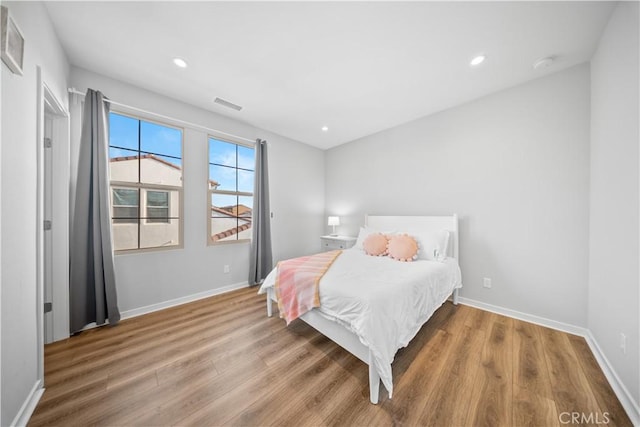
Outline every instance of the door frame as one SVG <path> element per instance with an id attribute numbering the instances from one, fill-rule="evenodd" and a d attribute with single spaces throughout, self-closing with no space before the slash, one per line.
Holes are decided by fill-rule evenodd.
<path id="1" fill-rule="evenodd" d="M 37 131 L 36 149 L 37 157 L 37 202 L 36 225 L 36 298 L 38 354 L 38 377 L 44 386 L 44 220 L 51 220 L 53 224 L 51 231 L 53 250 L 52 257 L 53 331 L 53 340 L 58 341 L 69 337 L 69 233 L 70 137 L 70 115 L 64 103 L 58 99 L 44 78 L 41 67 L 37 67 L 38 92 Z M 51 218 L 44 218 L 44 151 L 45 115 L 53 117 L 51 157 L 52 170 L 52 209 Z"/>

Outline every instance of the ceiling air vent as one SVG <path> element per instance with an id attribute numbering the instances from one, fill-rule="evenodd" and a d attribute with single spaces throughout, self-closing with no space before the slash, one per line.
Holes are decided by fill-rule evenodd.
<path id="1" fill-rule="evenodd" d="M 214 101 L 214 103 L 233 109 L 237 111 L 240 111 L 243 107 L 230 102 L 220 98 L 216 97 Z"/>

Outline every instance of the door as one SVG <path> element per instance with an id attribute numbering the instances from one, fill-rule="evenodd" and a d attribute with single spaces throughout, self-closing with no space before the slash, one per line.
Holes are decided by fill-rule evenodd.
<path id="1" fill-rule="evenodd" d="M 41 298 L 43 314 L 42 322 L 43 343 L 48 343 L 67 338 L 69 334 L 69 297 L 68 293 L 69 273 L 69 158 L 69 115 L 45 84 L 43 84 L 43 110 L 41 125 L 41 160 L 39 168 L 41 226 L 41 259 L 40 263 L 42 291 Z"/>

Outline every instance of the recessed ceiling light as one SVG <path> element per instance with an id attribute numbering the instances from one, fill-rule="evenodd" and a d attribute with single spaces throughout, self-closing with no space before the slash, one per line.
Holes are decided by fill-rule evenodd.
<path id="1" fill-rule="evenodd" d="M 324 126 L 320 129 L 324 132 L 326 132 L 330 129 L 326 126 Z"/>
<path id="2" fill-rule="evenodd" d="M 485 55 L 479 55 L 475 57 L 470 61 L 470 66 L 474 66 L 474 67 L 479 65 L 485 61 L 486 57 Z"/>
<path id="3" fill-rule="evenodd" d="M 185 60 L 177 57 L 173 59 L 173 63 L 177 66 L 181 68 L 186 68 L 187 66 L 187 64 Z"/>

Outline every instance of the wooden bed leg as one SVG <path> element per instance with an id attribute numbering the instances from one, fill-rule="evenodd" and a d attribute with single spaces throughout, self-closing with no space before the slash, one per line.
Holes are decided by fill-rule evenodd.
<path id="1" fill-rule="evenodd" d="M 379 375 L 374 366 L 373 357 L 370 350 L 369 355 L 369 380 L 370 398 L 370 402 L 373 404 L 378 404 L 380 379 Z"/>
<path id="2" fill-rule="evenodd" d="M 267 291 L 267 296 L 266 300 L 267 308 L 267 313 L 268 317 L 272 317 L 273 313 L 272 312 L 272 294 L 273 292 L 271 288 L 270 287 Z"/>
<path id="3" fill-rule="evenodd" d="M 459 288 L 456 288 L 453 293 L 453 303 L 454 305 L 458 305 L 459 299 Z"/>

